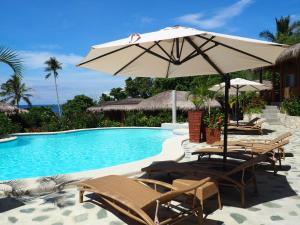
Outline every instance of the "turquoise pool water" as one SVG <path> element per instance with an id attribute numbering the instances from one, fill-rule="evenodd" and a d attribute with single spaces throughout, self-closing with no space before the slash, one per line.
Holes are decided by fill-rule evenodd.
<path id="1" fill-rule="evenodd" d="M 129 128 L 127 129 L 111 129 L 93 130 L 54 134 L 40 135 L 19 136 L 17 140 L 3 143 L 0 143 L 0 180 L 6 180 L 63 174 L 103 168 L 139 160 L 159 154 L 162 148 L 162 144 L 164 140 L 172 136 L 172 132 L 167 130 L 157 129 L 139 129 Z"/>

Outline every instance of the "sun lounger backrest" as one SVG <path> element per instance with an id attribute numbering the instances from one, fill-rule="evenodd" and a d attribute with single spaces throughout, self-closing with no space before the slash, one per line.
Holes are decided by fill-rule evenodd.
<path id="1" fill-rule="evenodd" d="M 247 126 L 251 126 L 255 124 L 255 122 L 256 122 L 261 118 L 258 117 L 256 117 L 252 119 L 246 123 Z"/>
<path id="2" fill-rule="evenodd" d="M 260 128 L 261 126 L 265 121 L 263 120 L 261 120 L 259 121 L 253 125 L 253 128 Z"/>
<path id="3" fill-rule="evenodd" d="M 275 138 L 270 141 L 269 144 L 274 144 L 278 142 L 282 141 L 287 138 L 293 135 L 292 134 L 291 132 L 287 132 L 283 134 L 278 136 L 278 137 Z"/>
<path id="4" fill-rule="evenodd" d="M 264 145 L 266 146 L 262 148 L 262 150 L 261 154 L 263 154 L 277 149 L 280 148 L 289 143 L 289 140 L 284 140 L 275 144 Z M 257 148 L 260 149 L 260 147 Z"/>

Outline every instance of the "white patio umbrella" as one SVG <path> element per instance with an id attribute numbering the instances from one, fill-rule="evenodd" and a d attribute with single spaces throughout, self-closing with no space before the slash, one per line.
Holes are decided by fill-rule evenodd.
<path id="1" fill-rule="evenodd" d="M 218 74 L 222 75 L 226 84 L 226 88 L 229 89 L 230 81 L 228 73 L 248 69 L 266 66 L 274 64 L 277 57 L 284 49 L 282 45 L 251 39 L 198 30 L 191 28 L 176 26 L 167 28 L 154 32 L 139 34 L 135 33 L 124 39 L 93 46 L 88 54 L 78 66 L 117 75 L 135 76 L 144 77 L 179 77 Z M 228 90 L 225 93 L 225 111 L 224 134 L 224 160 L 226 160 L 227 150 L 227 134 L 228 104 Z"/>
<path id="2" fill-rule="evenodd" d="M 235 105 L 235 113 L 237 118 L 236 120 L 238 126 L 238 100 L 239 94 L 240 92 L 255 91 L 269 90 L 271 88 L 264 84 L 248 80 L 241 78 L 230 79 L 230 84 L 229 93 L 237 95 L 236 96 L 237 102 Z M 225 82 L 222 83 L 218 84 L 217 84 L 208 89 L 216 92 L 225 92 Z"/>

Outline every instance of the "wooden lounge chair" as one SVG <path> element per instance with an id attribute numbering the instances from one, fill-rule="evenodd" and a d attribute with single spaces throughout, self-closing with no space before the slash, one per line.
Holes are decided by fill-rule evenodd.
<path id="1" fill-rule="evenodd" d="M 192 201 L 189 205 L 189 208 L 178 207 L 181 205 L 176 205 L 176 211 L 172 209 L 173 202 L 181 203 L 177 198 L 180 197 L 191 197 L 190 193 L 196 193 L 198 188 L 210 180 L 209 176 L 192 185 L 182 189 L 175 188 L 170 184 L 155 180 L 145 179 L 132 179 L 122 176 L 113 175 L 104 177 L 88 180 L 78 183 L 80 194 L 80 202 L 83 203 L 83 195 L 85 191 L 94 193 L 100 197 L 100 203 L 110 206 L 132 219 L 142 224 L 151 225 L 155 225 L 174 224 L 190 216 L 197 215 L 200 223 L 204 222 L 203 221 L 202 207 L 197 199 L 196 194 L 193 195 Z M 174 215 L 171 217 L 164 217 L 161 212 L 164 209 L 168 209 Z M 159 191 L 159 187 L 170 190 L 164 193 Z M 153 184 L 154 188 L 149 187 Z"/>
<path id="2" fill-rule="evenodd" d="M 180 179 L 189 179 L 200 180 L 208 176 L 217 181 L 220 186 L 228 186 L 236 188 L 240 192 L 241 200 L 241 206 L 244 207 L 245 205 L 245 189 L 252 183 L 254 186 L 256 192 L 257 190 L 257 186 L 255 172 L 255 166 L 260 163 L 266 161 L 268 156 L 264 154 L 239 163 L 236 162 L 234 163 L 229 162 L 225 164 L 219 161 L 217 162 L 196 162 L 178 163 L 170 161 L 165 164 L 165 166 L 163 162 L 156 164 L 151 165 L 141 170 L 149 174 L 160 172 L 171 173 L 179 173 L 185 176 Z"/>
<path id="3" fill-rule="evenodd" d="M 228 143 L 229 147 L 229 151 L 237 151 L 240 146 L 241 147 L 244 149 L 242 150 L 249 149 L 257 147 L 257 148 L 261 149 L 261 146 L 265 146 L 267 147 L 271 145 L 275 145 L 280 143 L 288 139 L 293 134 L 290 132 L 286 132 L 272 139 L 244 139 L 233 141 L 229 141 Z M 282 146 L 278 147 L 278 154 L 281 159 L 285 159 L 285 152 L 283 144 Z M 217 149 L 213 149 L 212 151 L 218 152 L 220 147 L 221 149 L 223 145 L 223 141 L 219 141 L 214 143 L 210 146 L 217 147 L 218 147 Z M 205 149 L 201 149 L 198 151 L 205 151 Z M 235 147 L 238 146 L 239 146 L 239 147 Z"/>
<path id="4" fill-rule="evenodd" d="M 251 126 L 255 125 L 256 122 L 262 118 L 256 117 L 247 122 L 239 122 L 239 126 Z M 234 126 L 238 125 L 235 123 L 231 123 L 227 124 L 230 126 L 230 125 Z"/>
<path id="5" fill-rule="evenodd" d="M 234 125 L 229 125 L 228 128 L 229 131 L 233 131 L 250 132 L 256 132 L 260 134 L 263 134 L 262 127 L 261 127 L 264 122 L 264 120 L 262 120 L 252 125 L 238 125 L 240 126 Z"/>
<path id="6" fill-rule="evenodd" d="M 242 159 L 246 159 L 252 158 L 256 155 L 267 155 L 268 157 L 266 161 L 271 163 L 274 169 L 274 173 L 276 173 L 276 162 L 279 161 L 279 165 L 281 166 L 281 153 L 284 152 L 284 146 L 288 144 L 289 140 L 284 139 L 278 142 L 276 142 L 275 138 L 272 143 L 268 144 L 260 143 L 243 143 L 245 144 L 240 143 L 240 145 L 230 146 L 228 149 L 228 156 L 230 157 Z M 210 156 L 213 155 L 222 155 L 223 153 L 223 146 L 218 146 L 216 147 L 199 149 L 193 152 L 192 155 L 198 155 L 198 160 L 200 160 L 206 155 Z M 274 141 L 275 140 L 275 144 Z"/>

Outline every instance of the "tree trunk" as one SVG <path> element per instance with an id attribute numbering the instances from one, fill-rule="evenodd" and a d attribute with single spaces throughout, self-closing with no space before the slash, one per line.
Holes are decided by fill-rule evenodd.
<path id="1" fill-rule="evenodd" d="M 62 112 L 61 111 L 59 98 L 57 86 L 56 77 L 54 74 L 54 79 L 56 92 L 57 102 L 59 114 L 59 118 L 60 117 L 62 116 Z"/>

